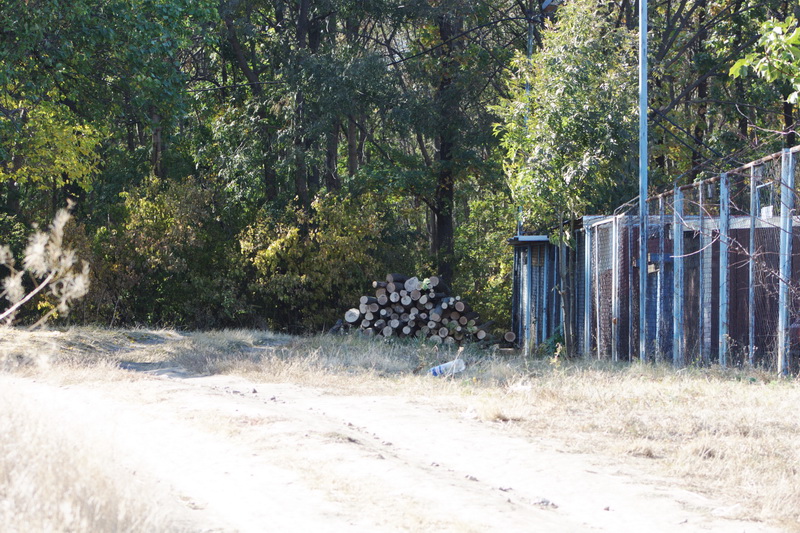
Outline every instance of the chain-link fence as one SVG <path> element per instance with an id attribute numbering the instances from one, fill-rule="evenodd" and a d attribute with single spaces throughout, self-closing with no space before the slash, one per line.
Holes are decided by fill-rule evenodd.
<path id="1" fill-rule="evenodd" d="M 645 318 L 645 359 L 670 361 L 677 365 L 718 363 L 722 365 L 758 364 L 786 371 L 792 370 L 792 350 L 800 350 L 800 219 L 795 218 L 795 182 L 800 182 L 799 146 L 712 177 L 648 199 Z M 608 217 L 586 217 L 578 243 L 578 269 L 573 284 L 580 289 L 571 292 L 579 297 L 576 316 L 579 350 L 586 355 L 621 360 L 639 358 L 639 283 L 640 254 L 638 205 L 630 204 Z"/>

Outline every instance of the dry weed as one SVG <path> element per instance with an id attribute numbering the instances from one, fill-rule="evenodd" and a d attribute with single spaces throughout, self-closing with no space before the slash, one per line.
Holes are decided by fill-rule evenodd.
<path id="1" fill-rule="evenodd" d="M 112 454 L 88 433 L 76 432 L 74 427 L 67 433 L 62 422 L 49 415 L 43 407 L 23 403 L 14 387 L 0 376 L 0 497 L 0 530 L 7 532 L 60 532 L 91 533 L 100 531 L 141 532 L 160 531 L 167 532 L 187 530 L 162 514 L 161 506 L 152 499 L 152 487 L 144 487 L 141 480 L 115 468 Z"/>

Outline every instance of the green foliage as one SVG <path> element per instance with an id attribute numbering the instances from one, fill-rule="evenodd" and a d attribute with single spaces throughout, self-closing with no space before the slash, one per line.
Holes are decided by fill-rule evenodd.
<path id="1" fill-rule="evenodd" d="M 754 77 L 733 77 L 728 73 L 736 60 L 757 48 L 756 42 L 762 21 L 779 13 L 785 15 L 796 7 L 781 0 L 709 0 L 679 4 L 663 3 L 651 5 L 649 105 L 651 188 L 660 191 L 678 182 L 684 184 L 724 171 L 779 149 L 783 143 L 782 135 L 775 131 L 790 129 L 783 108 L 785 88 Z"/>
<path id="2" fill-rule="evenodd" d="M 451 285 L 487 318 L 506 324 L 509 307 L 511 255 L 504 242 L 514 231 L 514 201 L 525 208 L 529 229 L 549 232 L 562 216 L 608 212 L 633 194 L 636 118 L 635 18 L 628 3 L 601 5 L 588 0 L 562 2 L 545 27 L 535 26 L 537 51 L 530 62 L 514 52 L 526 46 L 522 3 L 506 0 L 397 3 L 393 0 L 311 0 L 300 2 L 181 0 L 35 0 L 3 3 L 0 20 L 0 228 L 18 256 L 26 244 L 17 224 L 48 220 L 67 198 L 78 199 L 76 226 L 68 231 L 71 247 L 92 257 L 92 287 L 80 305 L 83 320 L 117 324 L 151 323 L 197 327 L 253 325 L 298 330 L 328 326 L 367 289 L 371 280 L 391 271 L 430 275 L 455 266 Z M 765 17 L 788 12 L 779 0 L 709 0 L 705 2 L 651 5 L 651 183 L 658 187 L 694 170 L 711 154 L 702 143 L 724 154 L 746 146 L 766 152 L 778 141 L 749 125 L 791 131 L 782 103 L 797 67 L 797 30 L 792 18 L 769 27 L 753 52 L 765 78 L 724 76 Z"/>
<path id="3" fill-rule="evenodd" d="M 240 238 L 242 250 L 256 269 L 257 275 L 254 289 L 268 305 L 263 311 L 272 326 L 282 328 L 299 326 L 314 330 L 331 326 L 341 315 L 342 310 L 353 305 L 373 280 L 383 278 L 387 265 L 379 259 L 388 253 L 382 248 L 397 226 L 384 199 L 372 192 L 353 197 L 343 197 L 333 194 L 322 195 L 313 202 L 311 216 L 292 209 L 277 215 L 264 210 L 253 224 L 243 231 Z"/>
<path id="4" fill-rule="evenodd" d="M 494 320 L 496 328 L 507 330 L 511 328 L 511 296 L 513 272 L 513 256 L 506 241 L 516 230 L 516 208 L 507 190 L 493 190 L 487 187 L 478 187 L 476 191 L 470 191 L 469 198 L 462 199 L 467 205 L 457 223 L 456 236 L 457 263 L 458 267 L 453 289 L 459 294 L 484 318 Z"/>
<path id="5" fill-rule="evenodd" d="M 23 251 L 27 238 L 27 231 L 25 227 L 14 215 L 10 215 L 0 212 L 0 231 L 5 245 L 9 247 L 10 252 L 15 256 L 19 256 Z"/>
<path id="6" fill-rule="evenodd" d="M 151 175 L 138 187 L 123 194 L 123 223 L 97 228 L 91 247 L 94 256 L 103 267 L 97 269 L 86 312 L 89 317 L 107 323 L 145 323 L 171 325 L 181 324 L 194 327 L 229 326 L 247 322 L 250 302 L 243 294 L 242 265 L 238 260 L 239 250 L 234 235 L 217 206 L 222 201 L 210 185 L 190 176 L 180 181 L 164 181 Z"/>
<path id="7" fill-rule="evenodd" d="M 792 88 L 786 97 L 786 101 L 793 104 L 797 104 L 800 97 L 800 27 L 796 18 L 789 15 L 783 22 L 771 19 L 763 23 L 761 27 L 761 36 L 757 44 L 757 49 L 737 61 L 730 69 L 730 74 L 736 78 L 746 75 L 750 69 L 770 83 L 781 80 L 787 82 Z"/>
<path id="8" fill-rule="evenodd" d="M 0 94 L 0 107 L 15 108 L 22 119 L 6 138 L 3 148 L 12 165 L 0 165 L 0 180 L 12 179 L 19 183 L 31 183 L 44 188 L 59 187 L 67 183 L 73 183 L 89 191 L 99 163 L 98 147 L 102 136 L 90 125 L 82 122 L 65 106 L 44 99 L 35 104 L 31 102 L 2 99 Z"/>
<path id="9" fill-rule="evenodd" d="M 151 175 L 138 189 L 122 194 L 128 214 L 128 219 L 124 229 L 131 239 L 131 244 L 138 254 L 144 268 L 157 269 L 169 272 L 181 272 L 186 270 L 187 251 L 198 247 L 210 218 L 207 207 L 212 203 L 211 191 L 201 188 L 193 177 L 187 177 L 181 182 L 172 182 L 166 183 Z"/>
<path id="10" fill-rule="evenodd" d="M 635 157 L 636 92 L 634 35 L 623 28 L 617 28 L 597 9 L 594 0 L 577 0 L 565 4 L 557 22 L 544 31 L 542 48 L 529 60 L 519 55 L 515 61 L 517 75 L 509 81 L 510 98 L 503 100 L 497 110 L 504 121 L 496 127 L 506 153 L 505 169 L 514 198 L 524 209 L 533 229 L 542 229 L 557 223 L 559 215 L 578 216 L 589 210 L 606 210 L 630 194 Z"/>

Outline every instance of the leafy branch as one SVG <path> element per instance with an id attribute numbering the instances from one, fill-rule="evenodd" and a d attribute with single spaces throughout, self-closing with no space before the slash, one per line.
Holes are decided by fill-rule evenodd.
<path id="1" fill-rule="evenodd" d="M 800 97 L 800 27 L 796 18 L 789 15 L 784 22 L 773 19 L 764 22 L 761 27 L 761 36 L 757 44 L 758 50 L 749 54 L 735 63 L 730 70 L 730 74 L 735 77 L 745 76 L 750 68 L 759 76 L 769 82 L 773 82 L 781 80 L 787 81 L 792 87 L 793 91 L 785 98 L 788 103 L 797 104 Z"/>

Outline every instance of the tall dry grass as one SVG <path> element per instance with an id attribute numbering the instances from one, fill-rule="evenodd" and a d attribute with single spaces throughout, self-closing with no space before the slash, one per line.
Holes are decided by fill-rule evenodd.
<path id="1" fill-rule="evenodd" d="M 469 364 L 465 372 L 443 380 L 426 375 L 427 368 L 454 358 L 458 352 L 415 342 L 382 342 L 351 336 L 289 337 L 254 331 L 180 332 L 165 330 L 109 330 L 77 329 L 64 332 L 19 333 L 20 347 L 15 359 L 25 359 L 23 346 L 48 345 L 50 373 L 87 379 L 121 379 L 134 373 L 118 371 L 119 365 L 141 364 L 146 368 L 180 367 L 196 374 L 237 374 L 255 381 L 286 381 L 344 394 L 378 394 L 411 397 L 536 438 L 546 438 L 567 451 L 595 453 L 626 464 L 633 463 L 645 472 L 672 477 L 687 488 L 738 504 L 725 511 L 730 518 L 766 520 L 800 532 L 800 420 L 795 411 L 800 402 L 798 381 L 751 369 L 692 368 L 679 370 L 646 364 L 614 364 L 594 360 L 529 359 L 469 347 L 459 355 Z M 34 366 L 17 365 L 17 372 L 38 373 Z M 0 347 L 6 334 L 0 330 Z"/>
<path id="2" fill-rule="evenodd" d="M 80 430 L 71 425 L 68 429 L 42 406 L 23 401 L 24 396 L 7 377 L 0 375 L 0 531 L 11 533 L 51 532 L 55 533 L 138 532 L 176 532 L 189 530 L 166 514 L 156 498 L 153 488 L 127 472 L 117 468 L 112 454 L 92 432 Z"/>

